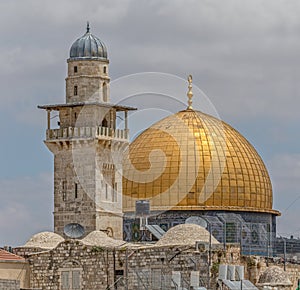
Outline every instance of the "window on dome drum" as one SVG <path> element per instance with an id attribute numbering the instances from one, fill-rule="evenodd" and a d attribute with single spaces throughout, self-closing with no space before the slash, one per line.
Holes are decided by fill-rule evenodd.
<path id="1" fill-rule="evenodd" d="M 237 231 L 236 224 L 232 222 L 229 222 L 225 224 L 226 238 L 226 242 L 229 243 L 235 243 L 238 241 L 236 239 L 237 235 Z"/>
<path id="2" fill-rule="evenodd" d="M 78 86 L 74 86 L 74 96 L 77 96 L 78 94 Z"/>
<path id="3" fill-rule="evenodd" d="M 74 73 L 77 73 L 78 71 L 78 70 L 77 66 L 74 66 Z"/>
<path id="4" fill-rule="evenodd" d="M 103 69 L 103 73 L 106 74 L 107 70 L 106 66 L 104 66 Z"/>

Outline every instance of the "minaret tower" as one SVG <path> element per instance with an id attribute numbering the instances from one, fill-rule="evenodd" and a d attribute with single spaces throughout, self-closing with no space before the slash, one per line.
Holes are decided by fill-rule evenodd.
<path id="1" fill-rule="evenodd" d="M 37 107 L 47 111 L 47 127 L 45 144 L 54 155 L 54 232 L 63 236 L 66 228 L 79 227 L 84 229 L 84 236 L 95 230 L 105 231 L 110 235 L 116 238 L 122 238 L 123 227 L 122 202 L 122 154 L 129 142 L 127 120 L 127 113 L 134 108 L 110 104 L 109 82 L 107 50 L 103 42 L 93 35 L 88 24 L 86 33 L 74 42 L 70 50 L 70 57 L 67 61 L 68 65 L 68 75 L 66 79 L 66 103 L 62 104 L 45 105 Z M 124 120 L 122 128 L 117 128 L 117 116 Z M 57 124 L 56 129 L 53 125 L 54 120 Z"/>

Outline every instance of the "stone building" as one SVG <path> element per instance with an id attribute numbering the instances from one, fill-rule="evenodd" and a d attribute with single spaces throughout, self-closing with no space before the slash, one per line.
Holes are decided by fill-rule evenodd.
<path id="1" fill-rule="evenodd" d="M 30 272 L 27 277 L 31 288 L 58 290 L 71 289 L 76 290 L 127 289 L 196 289 L 203 286 L 213 290 L 217 287 L 219 264 L 245 265 L 245 278 L 257 283 L 263 269 L 253 262 L 252 257 L 241 257 L 241 253 L 247 255 L 254 254 L 272 256 L 274 238 L 276 234 L 276 218 L 280 213 L 273 209 L 272 185 L 265 165 L 253 146 L 239 133 L 229 125 L 192 107 L 192 80 L 189 76 L 188 106 L 181 111 L 158 122 L 143 132 L 129 145 L 128 112 L 136 108 L 111 103 L 108 53 L 104 43 L 91 33 L 88 24 L 86 33 L 74 42 L 70 50 L 66 83 L 66 94 L 65 103 L 38 106 L 47 111 L 47 126 L 45 143 L 54 156 L 54 233 L 48 232 L 36 234 L 23 246 L 15 249 L 16 253 L 26 258 Z M 167 231 L 158 242 L 132 243 L 141 239 L 141 230 L 149 229 L 149 225 Z M 142 217 L 136 214 L 136 203 L 140 201 L 149 201 L 150 209 Z M 299 272 L 296 268 L 292 281 L 294 285 Z M 121 128 L 117 122 L 118 116 L 124 120 Z M 129 155 L 123 153 L 128 149 Z"/>
<path id="2" fill-rule="evenodd" d="M 53 290 L 64 289 L 71 289 L 75 290 L 84 289 L 90 290 L 119 289 L 130 289 L 134 290 L 149 289 L 174 289 L 176 283 L 187 289 L 191 286 L 215 288 L 218 263 L 225 263 L 238 264 L 240 260 L 240 251 L 238 245 L 227 245 L 226 249 L 217 241 L 212 236 L 209 244 L 209 232 L 197 225 L 179 225 L 171 229 L 157 244 L 141 243 L 135 244 L 109 238 L 106 233 L 99 231 L 93 231 L 82 239 L 66 239 L 58 243 L 57 234 L 45 233 L 38 234 L 23 246 L 15 249 L 20 255 L 25 256 L 30 266 L 30 287 L 36 289 L 49 289 Z M 199 248 L 199 243 L 204 246 Z"/>
<path id="3" fill-rule="evenodd" d="M 147 217 L 148 223 L 159 226 L 165 231 L 175 225 L 201 218 L 220 243 L 239 243 L 244 254 L 272 255 L 276 233 L 276 216 L 281 214 L 273 208 L 272 185 L 265 165 L 253 146 L 238 132 L 226 123 L 197 110 L 192 107 L 192 77 L 189 78 L 188 99 L 188 106 L 181 111 L 158 122 L 143 132 L 129 145 L 128 113 L 136 108 L 111 104 L 109 88 L 109 63 L 107 49 L 103 42 L 91 33 L 88 25 L 86 33 L 72 44 L 68 61 L 68 75 L 66 79 L 66 102 L 62 104 L 44 105 L 38 107 L 47 111 L 47 128 L 45 144 L 54 155 L 54 232 L 64 236 L 66 230 L 72 231 L 77 226 L 77 237 L 86 235 L 95 230 L 102 230 L 119 239 L 123 238 L 128 241 L 141 239 L 140 233 L 141 223 L 135 211 L 136 201 L 145 200 L 150 203 L 150 211 Z M 58 126 L 54 129 L 51 114 L 55 111 L 59 116 Z M 122 129 L 117 123 L 118 116 L 124 120 Z M 129 146 L 129 155 L 123 155 Z"/>
<path id="4" fill-rule="evenodd" d="M 12 253 L 2 249 L 0 249 L 0 289 L 11 290 L 16 290 L 21 288 L 26 288 L 30 286 L 30 279 L 29 272 L 30 274 L 29 263 L 22 256 L 16 255 Z"/>
<path id="5" fill-rule="evenodd" d="M 265 288 L 270 289 L 291 289 L 292 284 L 289 278 L 287 273 L 283 271 L 284 270 L 277 266 L 274 266 L 267 268 L 261 275 L 257 284 L 261 289 Z"/>
<path id="6" fill-rule="evenodd" d="M 83 229 L 85 235 L 95 230 L 107 231 L 112 236 L 119 238 L 123 237 L 122 228 L 123 223 L 122 204 L 122 154 L 129 141 L 127 122 L 127 112 L 133 108 L 111 104 L 109 96 L 109 62 L 105 44 L 92 34 L 88 24 L 86 33 L 74 42 L 70 50 L 70 56 L 68 60 L 68 75 L 66 79 L 66 103 L 38 106 L 47 111 L 47 127 L 45 144 L 54 155 L 54 232 L 64 236 L 64 230 L 67 225 L 71 228 L 76 226 Z M 116 128 L 116 118 L 121 113 L 123 114 L 124 128 Z M 54 111 L 59 117 L 56 128 L 51 127 L 51 115 Z"/>
<path id="7" fill-rule="evenodd" d="M 239 243 L 244 254 L 272 255 L 276 233 L 276 217 L 281 214 L 273 208 L 272 185 L 266 168 L 261 158 L 252 145 L 238 132 L 228 124 L 202 112 L 193 109 L 191 105 L 192 88 L 191 79 L 188 94 L 190 102 L 187 108 L 175 114 L 162 119 L 141 133 L 130 145 L 129 158 L 124 161 L 123 166 L 124 175 L 123 184 L 124 239 L 129 240 L 139 240 L 139 218 L 135 210 L 136 200 L 146 200 L 150 202 L 150 211 L 148 215 L 148 223 L 157 225 L 166 230 L 175 225 L 188 222 L 192 219 L 206 225 L 220 242 Z"/>

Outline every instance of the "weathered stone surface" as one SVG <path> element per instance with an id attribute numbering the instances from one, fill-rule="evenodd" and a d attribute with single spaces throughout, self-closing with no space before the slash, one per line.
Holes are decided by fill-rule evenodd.
<path id="1" fill-rule="evenodd" d="M 272 266 L 270 267 L 269 267 L 261 274 L 259 278 L 258 285 L 263 286 L 279 287 L 282 286 L 291 286 L 292 284 L 289 278 L 287 273 L 283 271 L 284 270 L 277 266 Z"/>
<path id="2" fill-rule="evenodd" d="M 193 224 L 182 224 L 171 228 L 157 243 L 156 245 L 158 246 L 167 245 L 195 245 L 196 242 L 202 242 L 209 243 L 210 241 L 210 233 L 204 228 L 200 226 Z M 214 244 L 219 244 L 219 243 L 212 235 L 211 237 L 211 243 Z"/>
<path id="3" fill-rule="evenodd" d="M 11 290 L 20 290 L 20 281 L 16 280 L 10 280 L 4 279 L 0 279 L 0 289 Z"/>

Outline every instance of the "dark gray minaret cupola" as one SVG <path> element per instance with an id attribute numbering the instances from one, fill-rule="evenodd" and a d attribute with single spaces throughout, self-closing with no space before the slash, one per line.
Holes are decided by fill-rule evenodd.
<path id="1" fill-rule="evenodd" d="M 72 45 L 70 51 L 70 60 L 78 60 L 83 59 L 81 60 L 94 59 L 107 60 L 107 50 L 105 44 L 97 37 L 93 35 L 90 31 L 90 26 L 88 21 L 87 26 L 87 28 L 86 33 L 75 41 Z"/>
<path id="2" fill-rule="evenodd" d="M 97 37 L 92 34 L 89 23 L 88 22 L 85 34 L 76 40 L 72 45 L 70 49 L 70 56 L 68 60 L 68 75 L 66 79 L 66 103 L 85 102 L 101 102 L 108 103 L 110 102 L 109 95 L 109 83 L 110 81 L 108 67 L 109 61 L 107 55 L 107 49 L 104 43 Z"/>

